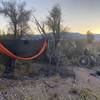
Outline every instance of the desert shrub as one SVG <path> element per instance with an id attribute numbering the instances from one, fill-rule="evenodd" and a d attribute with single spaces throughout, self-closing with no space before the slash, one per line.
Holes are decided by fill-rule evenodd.
<path id="1" fill-rule="evenodd" d="M 77 95 L 78 96 L 77 100 L 100 100 L 100 97 L 95 93 L 91 90 L 87 88 L 84 88 L 72 87 L 69 92 L 71 95 Z"/>
<path id="2" fill-rule="evenodd" d="M 60 41 L 59 43 L 53 52 L 54 54 L 53 58 L 54 56 L 53 60 L 54 58 L 53 63 L 53 64 L 55 67 L 54 71 L 55 69 L 55 73 L 58 73 L 61 77 L 65 78 L 69 76 L 74 76 L 73 68 L 71 66 L 70 68 L 68 67 L 71 63 L 69 58 L 71 56 L 72 51 L 70 50 L 69 49 L 72 47 L 68 47 L 71 45 L 66 45 L 66 41 Z M 70 51 L 68 53 L 68 50 Z M 69 55 L 69 57 L 67 56 Z M 70 52 L 70 55 L 69 53 Z"/>
<path id="3" fill-rule="evenodd" d="M 0 39 L 14 39 L 15 38 L 14 34 L 2 34 L 1 36 L 0 34 Z M 16 38 L 20 38 L 20 35 L 18 34 L 17 33 Z"/>
<path id="4" fill-rule="evenodd" d="M 39 76 L 40 75 L 40 71 L 41 67 L 44 67 L 44 65 L 39 63 L 35 63 L 31 61 L 26 62 L 28 61 L 17 61 L 15 67 L 16 65 L 15 70 L 15 75 L 18 76 L 27 76 L 32 77 Z"/>
<path id="5" fill-rule="evenodd" d="M 57 49 L 55 51 L 56 57 L 58 57 L 58 59 L 62 59 L 64 64 L 65 62 L 66 64 L 70 63 L 74 63 L 75 64 L 74 62 L 76 62 L 78 58 L 78 57 L 82 55 L 85 47 L 86 45 L 86 41 L 84 40 L 70 40 L 66 41 L 60 41 L 60 43 L 58 45 Z"/>
<path id="6" fill-rule="evenodd" d="M 80 95 L 80 100 L 100 100 L 100 97 L 98 96 L 89 89 L 85 88 L 80 90 L 80 94 L 79 97 Z"/>
<path id="7" fill-rule="evenodd" d="M 5 56 L 7 55 L 1 54 L 0 55 L 0 63 L 5 65 L 9 60 L 9 57 Z"/>
<path id="8" fill-rule="evenodd" d="M 2 64 L 0 64 L 0 77 L 2 75 L 5 69 L 5 66 Z"/>

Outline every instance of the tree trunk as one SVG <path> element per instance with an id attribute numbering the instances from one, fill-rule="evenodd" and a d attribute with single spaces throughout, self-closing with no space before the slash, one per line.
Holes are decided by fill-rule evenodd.
<path id="1" fill-rule="evenodd" d="M 17 35 L 17 26 L 15 22 L 14 24 L 14 37 L 18 36 Z"/>

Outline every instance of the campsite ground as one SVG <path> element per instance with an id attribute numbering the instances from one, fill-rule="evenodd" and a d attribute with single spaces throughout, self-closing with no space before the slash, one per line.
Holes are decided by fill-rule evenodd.
<path id="1" fill-rule="evenodd" d="M 76 76 L 73 78 L 74 77 L 69 77 L 63 78 L 58 75 L 54 75 L 50 77 L 45 77 L 41 76 L 37 78 L 32 79 L 16 80 L 10 80 L 1 78 L 0 81 L 0 100 L 100 100 L 100 80 L 99 76 L 96 77 L 93 73 L 94 71 L 90 69 L 77 67 L 74 66 L 73 69 L 75 73 Z M 71 65 L 70 67 L 72 67 Z M 91 74 L 92 72 L 92 76 Z"/>

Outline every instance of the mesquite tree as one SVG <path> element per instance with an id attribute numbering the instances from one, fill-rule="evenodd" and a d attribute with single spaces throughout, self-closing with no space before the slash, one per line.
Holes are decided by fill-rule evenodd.
<path id="1" fill-rule="evenodd" d="M 12 1 L 10 0 L 8 1 L 2 1 L 1 3 L 0 10 L 0 14 L 2 14 L 9 18 L 9 22 L 11 27 L 13 31 L 15 36 L 19 33 L 20 34 L 21 32 L 21 35 L 24 31 L 25 33 L 25 31 L 28 27 L 28 22 L 30 19 L 31 14 L 31 10 L 27 10 L 25 9 L 26 5 L 26 3 L 24 2 L 20 2 L 20 4 L 15 1 L 16 0 Z"/>
<path id="2" fill-rule="evenodd" d="M 91 31 L 87 31 L 87 42 L 91 44 L 92 42 L 93 44 L 94 38 L 95 38 L 93 33 Z"/>
<path id="3" fill-rule="evenodd" d="M 54 46 L 56 47 L 58 43 L 60 38 L 61 26 L 61 9 L 59 5 L 55 5 L 57 6 L 54 6 L 50 12 L 48 18 L 47 16 L 47 21 L 46 22 L 48 27 L 52 33 L 54 41 Z"/>
<path id="4" fill-rule="evenodd" d="M 48 28 L 51 32 L 51 38 L 50 39 L 52 46 L 50 46 L 50 48 L 48 50 L 48 56 L 50 60 L 51 64 L 53 60 L 54 64 L 55 63 L 58 57 L 57 58 L 56 52 L 57 46 L 60 40 L 61 34 L 60 36 L 61 30 L 61 15 L 62 15 L 60 6 L 59 5 L 55 5 L 51 10 L 49 13 L 49 16 L 47 18 L 46 24 Z"/>

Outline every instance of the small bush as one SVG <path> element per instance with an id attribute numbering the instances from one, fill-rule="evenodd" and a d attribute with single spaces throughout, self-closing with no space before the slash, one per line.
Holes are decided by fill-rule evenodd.
<path id="1" fill-rule="evenodd" d="M 39 70 L 42 65 L 43 64 L 39 64 L 33 63 L 30 61 L 27 62 L 23 61 L 18 61 L 16 64 L 15 71 L 15 75 L 18 76 L 31 76 L 29 77 L 39 76 L 40 73 Z M 41 66 L 40 67 L 40 65 L 41 65 Z"/>
<path id="2" fill-rule="evenodd" d="M 0 77 L 2 75 L 5 69 L 5 66 L 2 64 L 0 64 Z"/>
<path id="3" fill-rule="evenodd" d="M 86 89 L 81 89 L 80 92 L 80 100 L 100 100 L 100 97 L 99 97 L 89 89 L 85 88 Z"/>

